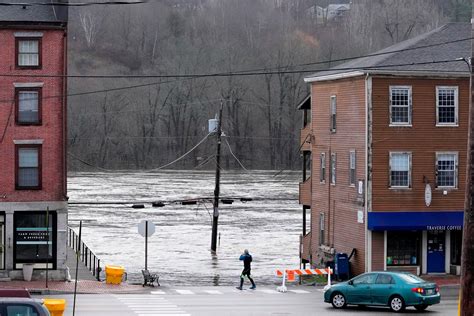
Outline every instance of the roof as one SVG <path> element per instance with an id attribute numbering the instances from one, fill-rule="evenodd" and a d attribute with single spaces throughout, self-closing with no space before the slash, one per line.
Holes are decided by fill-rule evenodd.
<path id="1" fill-rule="evenodd" d="M 67 12 L 65 17 L 61 14 L 68 8 L 50 5 L 20 6 L 22 5 L 0 5 L 0 22 L 19 22 L 30 23 L 34 22 L 45 23 L 58 23 L 67 21 Z M 0 4 L 3 3 L 42 3 L 49 2 L 52 0 L 0 0 Z"/>
<path id="2" fill-rule="evenodd" d="M 464 60 L 470 58 L 471 54 L 471 23 L 449 23 L 441 27 L 408 40 L 399 43 L 371 54 L 371 57 L 361 57 L 334 67 L 327 71 L 322 71 L 309 76 L 305 78 L 305 82 L 332 80 L 347 77 L 369 74 L 388 74 L 437 75 L 444 76 L 446 75 L 464 77 L 469 75 L 470 71 L 468 66 Z"/>

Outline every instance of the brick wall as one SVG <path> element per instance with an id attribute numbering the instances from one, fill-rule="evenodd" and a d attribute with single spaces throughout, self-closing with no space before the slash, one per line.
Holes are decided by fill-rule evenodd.
<path id="1" fill-rule="evenodd" d="M 351 260 L 353 272 L 357 274 L 365 271 L 365 223 L 357 223 L 357 210 L 363 210 L 363 207 L 357 204 L 357 192 L 355 187 L 349 185 L 349 150 L 356 150 L 356 179 L 364 179 L 365 175 L 365 81 L 363 77 L 356 78 L 327 82 L 319 82 L 313 83 L 311 88 L 312 98 L 312 128 L 315 141 L 311 144 L 312 148 L 313 167 L 312 174 L 312 242 L 313 260 L 316 265 L 330 257 L 319 251 L 319 223 L 320 213 L 325 213 L 325 244 L 339 252 L 350 253 L 354 247 L 358 250 L 356 254 Z M 337 96 L 337 133 L 330 133 L 330 98 L 333 94 Z M 337 157 L 336 168 L 336 185 L 330 185 L 330 153 L 336 153 Z M 321 152 L 326 152 L 326 180 L 324 184 L 320 183 L 320 156 Z"/>
<path id="2" fill-rule="evenodd" d="M 5 129 L 5 135 L 3 140 L 0 144 L 0 194 L 2 202 L 9 202 L 65 200 L 65 178 L 63 154 L 63 134 L 64 128 L 62 98 L 48 98 L 48 97 L 63 95 L 63 78 L 35 78 L 18 76 L 20 77 L 0 77 L 0 139 Z M 0 53 L 0 73 L 4 74 L 19 75 L 64 74 L 64 40 L 65 32 L 61 30 L 54 30 L 0 29 L 0 42 L 2 46 Z M 29 140 L 31 139 L 43 139 L 42 152 L 42 190 L 15 190 L 15 149 L 14 140 Z M 40 82 L 44 84 L 42 90 L 42 126 L 19 126 L 15 124 L 14 91 L 14 83 L 30 83 L 33 82 Z M 15 39 L 14 32 L 27 31 L 42 32 L 42 69 L 32 70 L 21 70 L 15 68 Z"/>

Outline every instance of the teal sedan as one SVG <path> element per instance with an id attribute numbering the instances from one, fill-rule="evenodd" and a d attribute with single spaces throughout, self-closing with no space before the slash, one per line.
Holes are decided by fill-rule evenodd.
<path id="1" fill-rule="evenodd" d="M 354 305 L 359 305 L 388 306 L 393 312 L 402 312 L 407 306 L 413 306 L 420 311 L 425 310 L 428 306 L 440 303 L 440 295 L 438 286 L 434 283 L 429 283 L 415 275 L 409 273 L 397 272 L 372 272 L 362 274 L 348 281 L 333 285 L 324 292 L 324 301 L 332 304 L 334 308 L 340 309 L 345 307 L 349 304 Z"/>

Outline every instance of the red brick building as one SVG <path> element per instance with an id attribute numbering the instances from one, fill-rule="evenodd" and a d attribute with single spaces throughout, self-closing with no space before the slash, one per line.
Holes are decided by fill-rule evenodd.
<path id="1" fill-rule="evenodd" d="M 0 83 L 0 160 L 2 160 L 0 178 L 0 277 L 13 279 L 22 278 L 22 266 L 28 263 L 34 264 L 34 278 L 43 278 L 47 265 L 50 278 L 65 279 L 66 275 L 67 203 L 66 170 L 66 100 L 66 78 L 60 76 L 66 74 L 67 7 L 53 6 L 2 6 L 0 10 Z"/>
<path id="2" fill-rule="evenodd" d="M 333 260 L 336 253 L 354 253 L 350 260 L 353 274 L 377 270 L 407 270 L 418 274 L 435 273 L 459 273 L 463 217 L 468 126 L 468 112 L 470 95 L 468 58 L 470 54 L 470 23 L 452 23 L 417 37 L 387 48 L 368 57 L 360 58 L 305 78 L 311 85 L 311 96 L 300 104 L 299 108 L 304 111 L 305 125 L 301 133 L 302 149 L 305 162 L 304 181 L 300 185 L 300 200 L 305 214 L 309 209 L 311 213 L 310 233 L 305 231 L 301 241 L 301 259 L 317 267 Z"/>

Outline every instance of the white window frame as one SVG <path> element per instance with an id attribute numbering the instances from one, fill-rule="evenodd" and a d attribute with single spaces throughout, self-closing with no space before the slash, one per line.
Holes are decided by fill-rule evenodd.
<path id="1" fill-rule="evenodd" d="M 335 185 L 336 183 L 337 159 L 336 153 L 331 153 L 330 162 L 330 183 L 331 185 Z"/>
<path id="2" fill-rule="evenodd" d="M 458 180 L 458 174 L 459 166 L 458 168 L 459 162 L 459 156 L 458 152 L 451 152 L 447 151 L 449 152 L 436 152 L 435 170 L 436 176 L 436 180 L 435 185 L 436 183 L 436 189 L 457 189 L 459 181 Z M 438 186 L 438 164 L 439 156 L 442 155 L 453 155 L 454 157 L 455 164 L 453 165 L 455 166 L 454 173 L 454 186 Z"/>
<path id="3" fill-rule="evenodd" d="M 390 121 L 389 126 L 392 127 L 397 127 L 401 126 L 410 127 L 412 126 L 412 107 L 413 109 L 412 100 L 412 86 L 390 86 L 389 89 L 389 123 Z M 392 106 L 393 108 L 392 99 L 392 91 L 396 89 L 404 89 L 408 90 L 408 122 L 393 122 L 392 119 Z M 398 106 L 396 107 L 400 107 L 402 106 Z"/>
<path id="4" fill-rule="evenodd" d="M 349 186 L 354 187 L 355 187 L 356 179 L 356 151 L 354 150 L 350 150 L 349 153 L 349 172 L 348 176 L 349 180 Z M 352 179 L 352 170 L 354 170 L 354 176 Z"/>
<path id="5" fill-rule="evenodd" d="M 395 152 L 390 152 L 389 157 L 389 188 L 394 189 L 411 189 L 412 185 L 411 172 L 412 174 L 412 154 L 411 152 L 401 151 L 393 151 Z M 392 169 L 392 156 L 396 155 L 400 155 L 400 154 L 404 155 L 408 155 L 408 161 L 409 164 L 408 169 L 408 185 L 406 186 L 396 186 L 392 185 L 392 179 L 391 175 Z"/>
<path id="6" fill-rule="evenodd" d="M 320 183 L 324 184 L 326 179 L 326 155 L 324 152 L 320 154 Z"/>
<path id="7" fill-rule="evenodd" d="M 337 119 L 337 99 L 336 95 L 332 95 L 330 98 L 330 132 L 335 133 L 336 131 L 337 123 L 336 125 Z"/>
<path id="8" fill-rule="evenodd" d="M 459 110 L 459 87 L 457 86 L 436 86 L 436 126 L 439 127 L 455 127 L 459 126 L 459 120 L 458 116 Z M 453 123 L 440 123 L 439 120 L 439 90 L 448 90 L 450 89 L 454 90 L 454 96 L 455 96 L 454 100 L 455 104 L 454 103 L 455 109 L 455 122 Z"/>

